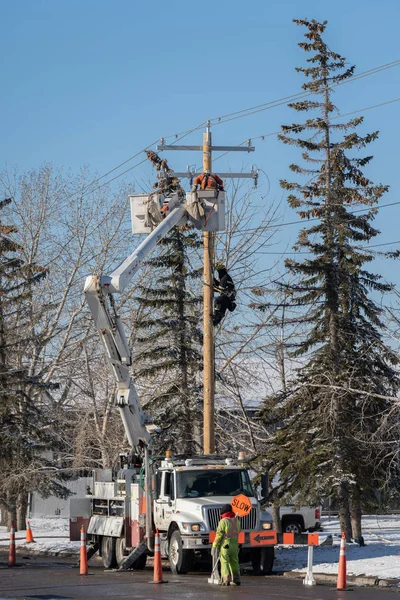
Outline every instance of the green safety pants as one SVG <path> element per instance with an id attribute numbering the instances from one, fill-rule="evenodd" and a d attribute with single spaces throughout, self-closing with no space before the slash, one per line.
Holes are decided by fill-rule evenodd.
<path id="1" fill-rule="evenodd" d="M 240 569 L 238 557 L 239 551 L 237 540 L 238 539 L 231 539 L 223 544 L 220 550 L 221 574 L 221 584 L 228 584 L 232 582 L 237 584 L 240 583 Z"/>

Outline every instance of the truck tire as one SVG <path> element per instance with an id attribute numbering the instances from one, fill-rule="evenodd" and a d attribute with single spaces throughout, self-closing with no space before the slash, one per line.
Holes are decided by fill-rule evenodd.
<path id="1" fill-rule="evenodd" d="M 118 567 L 120 567 L 125 558 L 129 555 L 126 551 L 125 537 L 119 537 L 116 542 L 116 560 Z M 145 552 L 132 564 L 131 568 L 135 570 L 142 570 L 145 568 L 147 560 L 147 553 Z"/>
<path id="2" fill-rule="evenodd" d="M 126 550 L 125 537 L 121 537 L 117 539 L 116 544 L 116 559 L 118 567 L 120 567 L 124 559 L 126 558 L 127 554 L 125 551 Z"/>
<path id="3" fill-rule="evenodd" d="M 273 546 L 269 547 L 261 548 L 253 548 L 251 551 L 251 558 L 254 575 L 269 575 L 272 573 L 275 555 Z"/>
<path id="4" fill-rule="evenodd" d="M 103 536 L 101 546 L 101 553 L 103 565 L 106 569 L 116 568 L 117 564 L 116 555 L 116 543 L 117 539 L 115 537 L 107 536 Z"/>
<path id="5" fill-rule="evenodd" d="M 301 534 L 303 530 L 303 529 L 302 525 L 298 519 L 294 518 L 288 518 L 282 520 L 282 530 L 284 533 L 288 533 Z"/>
<path id="6" fill-rule="evenodd" d="M 173 574 L 186 574 L 192 567 L 194 560 L 194 554 L 192 550 L 187 550 L 183 549 L 182 538 L 179 531 L 175 530 L 172 534 L 169 543 L 169 560 L 170 568 Z"/>

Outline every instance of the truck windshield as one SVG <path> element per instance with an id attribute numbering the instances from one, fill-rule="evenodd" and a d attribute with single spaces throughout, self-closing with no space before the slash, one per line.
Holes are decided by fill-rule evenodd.
<path id="1" fill-rule="evenodd" d="M 189 498 L 211 496 L 234 496 L 241 493 L 250 497 L 255 496 L 246 470 L 222 470 L 218 471 L 210 470 L 188 471 L 177 471 L 177 497 L 182 498 Z"/>

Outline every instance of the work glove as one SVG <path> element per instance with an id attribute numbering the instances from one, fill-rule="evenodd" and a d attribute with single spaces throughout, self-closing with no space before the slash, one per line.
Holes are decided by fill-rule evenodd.
<path id="1" fill-rule="evenodd" d="M 212 546 L 211 553 L 212 558 L 216 560 L 218 557 L 218 547 L 214 546 Z"/>

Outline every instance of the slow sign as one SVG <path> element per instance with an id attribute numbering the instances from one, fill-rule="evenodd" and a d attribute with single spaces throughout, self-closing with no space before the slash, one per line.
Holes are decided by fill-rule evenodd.
<path id="1" fill-rule="evenodd" d="M 248 497 L 243 494 L 239 494 L 233 498 L 231 503 L 233 512 L 240 517 L 246 516 L 250 513 L 252 506 L 251 502 Z"/>

